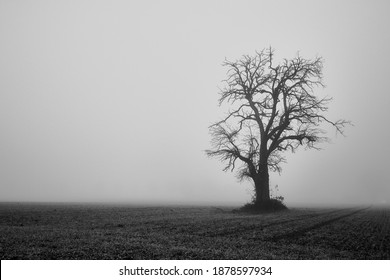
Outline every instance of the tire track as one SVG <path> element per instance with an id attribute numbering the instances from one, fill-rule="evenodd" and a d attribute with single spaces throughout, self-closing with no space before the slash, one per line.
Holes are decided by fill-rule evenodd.
<path id="1" fill-rule="evenodd" d="M 291 219 L 290 217 L 286 217 L 282 220 L 277 219 L 277 221 L 265 223 L 264 224 L 260 223 L 256 223 L 249 225 L 231 228 L 222 230 L 218 232 L 213 232 L 203 233 L 203 236 L 212 237 L 225 237 L 253 230 L 258 230 L 260 231 L 264 229 L 272 227 L 304 220 L 309 220 L 314 218 L 323 217 L 323 216 L 338 213 L 347 211 L 349 209 L 336 209 L 338 210 L 325 211 L 314 213 L 303 214 L 295 218 Z"/>
<path id="2" fill-rule="evenodd" d="M 340 220 L 356 214 L 360 212 L 364 211 L 370 208 L 371 206 L 368 207 L 359 209 L 358 209 L 352 212 L 330 219 L 320 222 L 314 224 L 310 226 L 295 230 L 294 230 L 290 232 L 278 235 L 275 236 L 269 239 L 269 241 L 277 242 L 283 239 L 290 239 L 298 237 L 312 230 L 314 230 L 325 226 L 333 223 Z"/>

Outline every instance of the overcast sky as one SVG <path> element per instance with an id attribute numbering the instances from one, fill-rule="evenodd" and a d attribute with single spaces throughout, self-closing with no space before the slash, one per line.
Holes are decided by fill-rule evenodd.
<path id="1" fill-rule="evenodd" d="M 275 59 L 292 58 L 299 52 L 305 58 L 324 57 L 324 89 L 317 92 L 334 97 L 328 116 L 332 119 L 344 118 L 353 121 L 354 127 L 347 128 L 345 138 L 335 135 L 334 130 L 328 130 L 333 143 L 323 145 L 323 151 L 300 151 L 290 155 L 281 175 L 271 174 L 271 186 L 278 185 L 287 205 L 390 202 L 389 177 L 389 122 L 390 32 L 390 1 L 168 1 L 84 1 L 0 0 L 0 201 L 146 202 L 169 203 L 243 204 L 251 200 L 251 182 L 238 183 L 234 174 L 222 172 L 222 163 L 206 157 L 203 151 L 211 146 L 208 125 L 224 116 L 225 110 L 218 107 L 218 92 L 226 73 L 221 64 L 225 58 L 233 60 L 270 46 L 276 50 Z"/>

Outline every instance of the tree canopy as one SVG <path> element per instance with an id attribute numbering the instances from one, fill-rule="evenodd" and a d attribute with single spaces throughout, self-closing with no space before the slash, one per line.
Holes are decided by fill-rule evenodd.
<path id="1" fill-rule="evenodd" d="M 274 61 L 274 52 L 271 48 L 257 52 L 254 56 L 244 55 L 241 59 L 234 61 L 225 60 L 223 66 L 227 67 L 227 78 L 224 82 L 225 86 L 220 92 L 219 105 L 227 104 L 230 109 L 225 118 L 211 125 L 209 129 L 212 137 L 212 148 L 206 151 L 207 155 L 218 158 L 226 163 L 224 170 L 237 170 L 238 179 L 252 178 L 255 183 L 256 195 L 269 200 L 269 187 L 268 170 L 281 172 L 281 163 L 285 162 L 284 151 L 294 151 L 300 146 L 317 149 L 319 148 L 318 144 L 327 140 L 326 131 L 321 126 L 326 123 L 334 127 L 338 133 L 343 134 L 345 126 L 350 122 L 342 119 L 332 121 L 325 115 L 328 109 L 328 105 L 332 99 L 328 97 L 319 97 L 313 93 L 317 87 L 324 87 L 322 70 L 324 60 L 320 57 L 313 59 L 306 59 L 298 55 L 294 58 L 289 60 L 285 59 L 280 63 L 276 65 Z"/>

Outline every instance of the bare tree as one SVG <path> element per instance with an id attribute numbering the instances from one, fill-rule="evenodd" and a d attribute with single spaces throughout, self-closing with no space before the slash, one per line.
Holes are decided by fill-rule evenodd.
<path id="1" fill-rule="evenodd" d="M 273 57 L 275 52 L 271 49 L 259 51 L 253 56 L 246 55 L 234 62 L 225 60 L 223 66 L 228 68 L 225 88 L 220 91 L 219 104 L 227 103 L 231 108 L 226 117 L 222 120 L 213 124 L 209 127 L 212 137 L 212 149 L 206 151 L 207 155 L 218 158 L 226 163 L 224 171 L 237 169 L 238 178 L 242 180 L 248 178 L 254 181 L 254 204 L 260 206 L 264 205 L 270 200 L 269 179 L 269 170 L 280 172 L 281 168 L 280 164 L 286 161 L 282 153 L 289 150 L 294 152 L 299 146 L 318 149 L 318 143 L 326 141 L 325 132 L 320 126 L 324 123 L 329 124 L 335 128 L 337 132 L 343 134 L 343 130 L 348 121 L 344 120 L 331 121 L 323 114 L 328 110 L 329 97 L 321 98 L 315 96 L 313 90 L 318 87 L 323 87 L 322 76 L 323 61 L 321 57 L 309 61 L 299 56 L 290 60 L 285 59 L 278 65 L 274 65 Z"/>

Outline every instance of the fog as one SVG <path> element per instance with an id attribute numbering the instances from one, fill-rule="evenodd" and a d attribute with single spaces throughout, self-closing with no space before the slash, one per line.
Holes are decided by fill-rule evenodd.
<path id="1" fill-rule="evenodd" d="M 223 164 L 206 156 L 204 151 L 210 147 L 209 125 L 223 117 L 226 110 L 217 106 L 218 93 L 227 72 L 221 65 L 225 58 L 233 60 L 270 46 L 274 47 L 276 59 L 293 58 L 297 53 L 306 58 L 324 57 L 324 89 L 318 89 L 319 94 L 333 97 L 328 116 L 332 119 L 344 118 L 352 121 L 355 126 L 346 128 L 346 138 L 339 135 L 326 126 L 333 143 L 321 145 L 322 151 L 306 151 L 302 149 L 288 155 L 281 174 L 271 174 L 271 187 L 277 186 L 287 205 L 365 204 L 390 202 L 388 162 L 390 156 L 388 114 L 390 99 L 388 85 L 390 58 L 389 1 L 83 1 L 24 1 L 0 1 L 0 201 L 91 202 L 148 203 L 165 204 L 240 205 L 250 201 L 253 187 L 250 182 L 238 182 L 233 173 L 222 172 Z"/>

